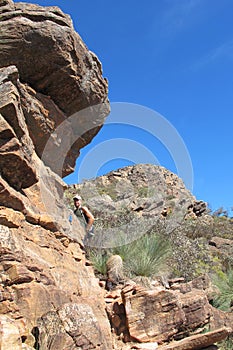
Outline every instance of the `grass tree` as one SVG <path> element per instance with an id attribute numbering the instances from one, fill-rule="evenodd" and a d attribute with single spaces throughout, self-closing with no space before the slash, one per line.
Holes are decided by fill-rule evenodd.
<path id="1" fill-rule="evenodd" d="M 114 251 L 115 254 L 119 254 L 123 260 L 126 273 L 129 277 L 142 276 L 151 277 L 160 274 L 164 268 L 166 264 L 167 259 L 171 252 L 169 243 L 162 236 L 155 233 L 146 234 L 129 244 L 125 246 L 117 247 Z"/>
<path id="2" fill-rule="evenodd" d="M 224 311 L 230 311 L 230 308 L 233 304 L 233 269 L 229 268 L 227 272 L 216 276 L 213 278 L 213 282 L 217 287 L 219 291 L 219 293 L 214 299 L 214 306 Z"/>

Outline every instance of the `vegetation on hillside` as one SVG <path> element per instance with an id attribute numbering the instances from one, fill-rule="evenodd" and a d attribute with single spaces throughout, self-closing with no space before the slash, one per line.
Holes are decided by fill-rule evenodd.
<path id="1" fill-rule="evenodd" d="M 222 310 L 229 310 L 233 303 L 233 261 L 232 254 L 227 254 L 222 255 L 218 250 L 210 250 L 209 241 L 214 237 L 218 237 L 232 239 L 233 219 L 227 215 L 226 211 L 220 210 L 219 212 L 209 213 L 207 218 L 198 217 L 194 218 L 185 218 L 177 225 L 172 230 L 168 230 L 168 223 L 165 219 L 157 220 L 153 219 L 154 223 L 149 230 L 144 231 L 145 218 L 142 218 L 141 225 L 136 229 L 142 231 L 138 239 L 128 242 L 121 238 L 122 232 L 122 224 L 124 228 L 134 220 L 136 213 L 125 206 L 115 211 L 102 211 L 97 208 L 90 208 L 94 215 L 97 219 L 95 223 L 96 231 L 100 233 L 113 228 L 119 237 L 120 244 L 111 248 L 93 248 L 88 248 L 88 255 L 94 266 L 97 273 L 106 279 L 106 261 L 111 254 L 117 254 L 122 257 L 125 271 L 125 275 L 131 278 L 138 276 L 145 276 L 150 277 L 159 276 L 165 272 L 171 277 L 184 277 L 188 281 L 205 273 L 210 275 L 219 292 L 214 299 L 214 305 Z M 100 194 L 110 195 L 115 201 L 117 194 L 109 184 L 106 188 L 99 189 Z M 75 189 L 71 188 L 65 194 L 71 208 L 72 206 L 72 199 Z M 142 189 L 139 193 L 140 196 L 145 195 Z M 101 237 L 97 237 L 99 241 L 101 244 Z"/>
<path id="2" fill-rule="evenodd" d="M 168 267 L 167 263 L 168 259 L 171 255 L 171 246 L 166 240 L 155 232 L 151 232 L 128 244 L 120 245 L 109 249 L 87 248 L 87 253 L 89 258 L 92 262 L 97 274 L 102 278 L 106 278 L 106 262 L 109 257 L 114 254 L 120 255 L 123 261 L 124 271 L 125 278 L 132 278 L 140 276 L 149 277 L 159 276 L 166 271 Z"/>

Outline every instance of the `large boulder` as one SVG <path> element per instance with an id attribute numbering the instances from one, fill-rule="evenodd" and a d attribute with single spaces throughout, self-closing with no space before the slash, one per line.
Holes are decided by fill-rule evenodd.
<path id="1" fill-rule="evenodd" d="M 123 299 L 125 307 L 128 327 L 131 338 L 136 339 L 140 342 L 145 342 L 154 341 L 161 343 L 170 339 L 178 339 L 188 335 L 192 332 L 208 324 L 211 316 L 211 309 L 207 297 L 203 291 L 195 289 L 187 293 L 183 294 L 176 291 L 166 290 L 148 290 L 137 286 L 128 286 L 123 289 Z"/>
<path id="2" fill-rule="evenodd" d="M 128 347 L 121 349 L 154 349 L 169 350 L 200 350 L 204 349 L 213 350 L 219 348 L 212 345 L 226 338 L 232 334 L 232 319 L 229 313 L 220 312 L 211 306 L 208 300 L 211 284 L 207 276 L 204 276 L 187 283 L 179 279 L 168 280 L 168 284 L 166 288 L 158 279 L 153 281 L 154 286 L 146 287 L 129 280 L 123 288 L 122 286 L 107 293 L 105 298 L 107 305 L 107 310 L 114 333 L 128 344 Z"/>
<path id="3" fill-rule="evenodd" d="M 68 115 L 68 116 L 86 107 L 102 102 L 107 98 L 107 82 L 102 76 L 101 64 L 95 54 L 89 51 L 78 34 L 74 30 L 70 16 L 66 15 L 57 7 L 42 7 L 37 5 L 21 3 L 14 3 L 10 1 L 2 1 L 0 5 L 1 21 L 0 41 L 1 45 L 0 58 L 0 66 L 16 65 L 19 71 L 22 81 L 26 82 L 37 91 L 42 93 L 51 97 L 60 109 Z"/>
<path id="4" fill-rule="evenodd" d="M 74 31 L 71 18 L 56 7 L 43 7 L 36 5 L 21 3 L 14 3 L 10 1 L 0 1 L 0 67 L 15 65 L 18 70 L 21 81 L 27 84 L 20 87 L 21 103 L 29 128 L 30 135 L 34 143 L 37 154 L 41 157 L 48 138 L 52 135 L 51 144 L 61 143 L 60 138 L 71 139 L 68 147 L 62 146 L 66 154 L 62 155 L 63 159 L 67 158 L 62 170 L 63 177 L 72 172 L 80 149 L 91 141 L 102 125 L 105 118 L 109 111 L 109 105 L 107 97 L 108 83 L 102 76 L 101 64 L 95 54 L 89 51 L 78 34 Z M 59 131 L 59 135 L 53 134 L 59 125 L 63 123 L 69 116 L 75 116 L 68 122 L 72 125 L 64 124 L 63 129 Z M 51 152 L 50 159 L 46 158 L 47 165 L 52 166 L 57 173 L 58 169 L 51 162 Z M 98 110 L 90 108 L 95 105 L 100 105 Z M 82 109 L 88 109 L 81 113 Z"/>

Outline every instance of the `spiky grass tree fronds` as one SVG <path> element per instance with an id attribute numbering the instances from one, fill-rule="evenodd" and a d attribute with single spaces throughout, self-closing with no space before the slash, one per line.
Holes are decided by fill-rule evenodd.
<path id="1" fill-rule="evenodd" d="M 118 243 L 115 247 L 111 249 L 111 252 L 112 254 L 121 256 L 123 262 L 127 260 L 130 253 L 135 242 L 127 243 L 127 239 L 126 238 L 122 232 L 120 232 L 117 238 L 117 243 Z"/>
<path id="2" fill-rule="evenodd" d="M 107 272 L 106 263 L 109 256 L 108 255 L 105 250 L 99 249 L 90 248 L 87 252 L 87 255 L 90 260 L 91 261 L 96 272 L 104 276 L 106 276 Z"/>
<path id="3" fill-rule="evenodd" d="M 157 234 L 146 234 L 131 244 L 128 254 L 125 258 L 124 263 L 127 274 L 132 277 L 137 276 L 142 276 L 151 277 L 160 274 L 164 268 L 166 264 L 167 259 L 170 253 L 170 246 L 167 240 L 166 240 L 161 236 Z"/>
<path id="4" fill-rule="evenodd" d="M 224 274 L 219 275 L 213 277 L 213 283 L 215 284 L 219 291 L 219 295 L 216 296 L 213 301 L 213 305 L 221 310 L 225 311 L 229 311 L 231 306 L 232 306 L 233 300 L 233 269 L 229 268 L 227 272 Z"/>

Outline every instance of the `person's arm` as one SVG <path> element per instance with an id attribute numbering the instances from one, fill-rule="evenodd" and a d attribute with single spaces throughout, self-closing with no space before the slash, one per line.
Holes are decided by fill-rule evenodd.
<path id="1" fill-rule="evenodd" d="M 87 207 L 82 207 L 82 209 L 85 214 L 88 218 L 88 222 L 86 228 L 86 229 L 88 232 L 91 228 L 93 224 L 95 219 L 94 218 L 94 217 L 90 211 Z"/>

